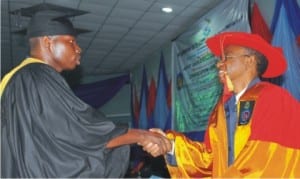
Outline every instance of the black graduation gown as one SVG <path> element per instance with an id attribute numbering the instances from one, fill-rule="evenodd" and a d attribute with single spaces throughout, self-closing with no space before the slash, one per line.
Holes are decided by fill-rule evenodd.
<path id="1" fill-rule="evenodd" d="M 128 128 L 117 126 L 112 122 L 107 120 L 98 112 L 75 96 L 62 76 L 51 67 L 45 64 L 39 63 L 34 63 L 26 66 L 19 70 L 9 81 L 1 98 L 1 177 L 111 177 L 123 177 L 128 167 L 129 159 L 129 146 L 126 145 L 112 149 L 106 149 L 105 145 L 111 138 L 127 132 Z"/>

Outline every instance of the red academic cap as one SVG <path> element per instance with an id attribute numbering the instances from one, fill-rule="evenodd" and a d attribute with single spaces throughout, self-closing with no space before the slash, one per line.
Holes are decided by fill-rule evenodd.
<path id="1" fill-rule="evenodd" d="M 218 56 L 222 55 L 223 48 L 225 48 L 229 45 L 236 45 L 250 48 L 259 52 L 267 58 L 268 64 L 266 71 L 262 75 L 262 77 L 267 78 L 271 78 L 276 77 L 282 75 L 285 71 L 287 67 L 286 61 L 283 52 L 281 48 L 272 46 L 261 37 L 259 35 L 243 32 L 225 32 L 218 34 L 207 39 L 206 43 L 208 47 L 214 55 Z"/>

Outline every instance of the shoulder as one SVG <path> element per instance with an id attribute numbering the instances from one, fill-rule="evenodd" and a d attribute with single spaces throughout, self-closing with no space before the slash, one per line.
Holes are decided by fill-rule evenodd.
<path id="1" fill-rule="evenodd" d="M 40 63 L 31 63 L 21 68 L 13 74 L 13 75 L 9 80 L 5 88 L 4 92 L 11 91 L 8 93 L 12 93 L 12 89 L 16 92 L 20 90 L 24 91 L 28 91 L 30 94 L 30 91 L 34 91 L 39 92 L 40 90 L 57 88 L 65 88 L 63 89 L 69 88 L 69 87 L 67 83 L 63 77 L 56 71 L 53 68 L 46 64 Z"/>
<path id="2" fill-rule="evenodd" d="M 33 63 L 25 66 L 16 73 L 17 76 L 17 74 L 22 75 L 26 74 L 28 75 L 39 76 L 52 74 L 53 75 L 58 75 L 60 74 L 53 69 L 53 68 L 46 64 L 40 63 Z"/>
<path id="3" fill-rule="evenodd" d="M 280 86 L 273 84 L 269 82 L 260 82 L 259 85 L 263 86 L 263 88 L 259 97 L 260 98 L 266 99 L 270 100 L 274 102 L 282 102 L 288 100 L 290 104 L 291 103 L 300 103 L 296 100 L 297 99 L 293 97 L 288 90 Z"/>
<path id="4" fill-rule="evenodd" d="M 25 75 L 27 76 L 25 77 L 32 76 L 39 76 L 36 74 L 42 75 L 46 73 L 52 72 L 52 74 L 55 70 L 48 65 L 43 63 L 31 63 L 22 67 L 16 71 L 12 77 L 12 79 L 14 78 L 21 77 Z"/>
<path id="5" fill-rule="evenodd" d="M 33 63 L 25 66 L 17 72 L 16 73 L 12 79 L 13 81 L 13 78 L 18 79 L 29 81 L 32 80 L 36 82 L 35 85 L 41 84 L 45 84 L 45 83 L 49 84 L 49 81 L 54 81 L 59 82 L 59 81 L 64 83 L 64 79 L 61 75 L 61 74 L 56 71 L 53 68 L 46 64 L 40 63 Z"/>
<path id="6" fill-rule="evenodd" d="M 258 84 L 263 86 L 263 91 L 270 93 L 276 93 L 285 94 L 289 94 L 289 91 L 282 87 L 275 84 L 273 84 L 269 82 L 261 82 Z"/>

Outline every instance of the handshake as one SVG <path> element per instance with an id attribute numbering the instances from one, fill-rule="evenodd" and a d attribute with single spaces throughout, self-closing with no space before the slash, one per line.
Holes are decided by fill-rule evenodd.
<path id="1" fill-rule="evenodd" d="M 156 128 L 151 128 L 153 129 L 149 129 L 149 131 L 144 131 L 144 133 L 142 133 L 142 135 L 141 139 L 137 144 L 143 147 L 143 150 L 147 152 L 153 156 L 154 157 L 155 157 L 166 154 L 166 153 L 171 151 L 172 149 L 172 142 L 167 138 L 165 133 L 160 129 Z"/>
<path id="2" fill-rule="evenodd" d="M 157 156 L 166 154 L 166 153 L 171 151 L 172 147 L 172 142 L 167 138 L 165 134 L 162 130 L 157 128 L 153 128 L 148 131 L 147 130 L 135 129 L 129 129 L 126 133 L 116 137 L 110 140 L 106 145 L 107 148 L 112 148 L 123 145 L 136 143 L 144 148 L 143 149 L 143 150 L 149 153 L 154 157 L 158 157 Z"/>

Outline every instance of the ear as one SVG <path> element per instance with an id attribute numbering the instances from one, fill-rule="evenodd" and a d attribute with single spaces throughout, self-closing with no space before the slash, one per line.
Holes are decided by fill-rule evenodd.
<path id="1" fill-rule="evenodd" d="M 51 38 L 47 36 L 43 36 L 41 40 L 44 48 L 48 49 L 49 50 L 51 46 L 52 40 L 51 42 Z"/>
<path id="2" fill-rule="evenodd" d="M 249 70 L 253 72 L 254 73 L 258 72 L 257 71 L 257 59 L 255 58 L 258 58 L 254 55 L 250 55 L 247 59 L 246 66 L 247 64 L 247 70 Z"/>
<path id="3" fill-rule="evenodd" d="M 248 66 L 254 66 L 252 65 L 256 66 L 256 56 L 255 55 L 251 55 L 246 58 L 246 62 Z"/>
<path id="4" fill-rule="evenodd" d="M 255 67 L 257 64 L 257 56 L 256 55 L 251 55 L 250 58 L 251 65 L 252 63 Z"/>

